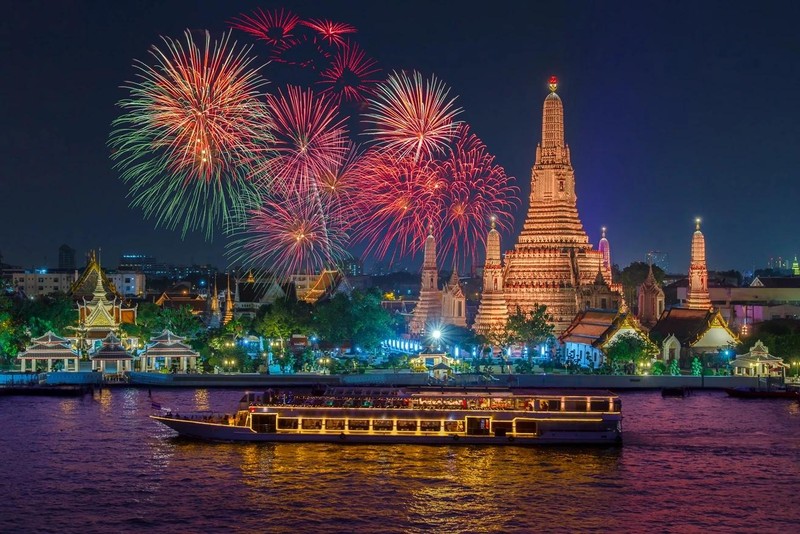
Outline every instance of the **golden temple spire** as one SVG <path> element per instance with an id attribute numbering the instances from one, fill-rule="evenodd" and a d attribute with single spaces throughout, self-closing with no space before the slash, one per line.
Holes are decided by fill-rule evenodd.
<path id="1" fill-rule="evenodd" d="M 701 218 L 700 217 L 696 217 L 695 219 L 696 227 L 696 231 L 700 231 Z"/>
<path id="2" fill-rule="evenodd" d="M 558 83 L 557 77 L 554 75 L 552 75 L 549 80 L 549 82 L 548 86 L 551 92 L 551 93 L 555 93 L 557 89 Z"/>

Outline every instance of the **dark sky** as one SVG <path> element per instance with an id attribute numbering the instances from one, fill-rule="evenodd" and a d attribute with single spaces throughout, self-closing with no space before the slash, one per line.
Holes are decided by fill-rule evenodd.
<path id="1" fill-rule="evenodd" d="M 182 240 L 179 232 L 159 229 L 128 205 L 127 190 L 112 168 L 106 143 L 118 100 L 127 94 L 119 87 L 133 76 L 132 59 L 148 59 L 148 48 L 162 36 L 181 37 L 184 29 L 207 29 L 219 36 L 229 19 L 255 8 L 288 7 L 302 17 L 340 20 L 358 27 L 357 41 L 385 69 L 414 69 L 441 77 L 459 97 L 463 116 L 522 189 L 523 202 L 516 220 L 520 227 L 527 207 L 530 171 L 540 133 L 541 110 L 549 75 L 557 74 L 565 108 L 567 137 L 576 174 L 579 213 L 592 242 L 598 243 L 600 226 L 608 226 L 614 262 L 624 266 L 655 249 L 668 253 L 672 271 L 686 271 L 694 216 L 702 216 L 709 269 L 748 269 L 764 265 L 771 256 L 793 256 L 799 252 L 798 205 L 800 198 L 800 39 L 798 2 L 463 2 L 134 2 L 6 1 L 0 21 L 1 69 L 0 122 L 0 249 L 5 261 L 27 267 L 57 264 L 57 247 L 65 242 L 80 251 L 102 246 L 105 265 L 115 266 L 121 252 L 146 252 L 164 261 L 225 263 L 223 238 L 207 244 L 199 233 Z M 515 236 L 503 236 L 503 248 L 511 248 Z"/>

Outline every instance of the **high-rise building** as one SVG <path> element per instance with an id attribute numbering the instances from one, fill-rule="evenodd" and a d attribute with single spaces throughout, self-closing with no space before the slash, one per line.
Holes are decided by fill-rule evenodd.
<path id="1" fill-rule="evenodd" d="M 532 168 L 530 202 L 527 217 L 514 249 L 505 255 L 504 294 L 510 313 L 518 307 L 523 311 L 531 310 L 536 305 L 545 305 L 554 319 L 555 333 L 559 334 L 568 327 L 578 311 L 590 307 L 595 303 L 605 303 L 606 308 L 612 309 L 622 304 L 621 288 L 606 277 L 603 267 L 604 253 L 593 248 L 579 218 L 576 203 L 575 175 L 571 163 L 569 146 L 565 143 L 563 104 L 557 92 L 557 80 L 554 76 L 550 80 L 550 93 L 545 99 L 543 107 L 542 139 L 536 150 L 535 164 Z M 605 285 L 595 283 L 604 278 Z"/>
<path id="2" fill-rule="evenodd" d="M 118 270 L 125 271 L 142 272 L 148 275 L 154 275 L 154 269 L 156 265 L 156 258 L 140 254 L 124 254 L 120 257 Z"/>
<path id="3" fill-rule="evenodd" d="M 59 247 L 58 262 L 58 269 L 76 269 L 75 258 L 75 251 L 76 250 L 65 244 L 64 244 Z"/>

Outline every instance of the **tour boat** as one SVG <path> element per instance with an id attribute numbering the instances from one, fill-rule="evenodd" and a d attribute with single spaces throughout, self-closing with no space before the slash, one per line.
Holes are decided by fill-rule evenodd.
<path id="1" fill-rule="evenodd" d="M 392 388 L 355 388 L 337 387 L 327 389 L 323 395 L 294 396 L 286 392 L 279 394 L 269 390 L 263 394 L 247 393 L 240 401 L 235 414 L 219 415 L 207 413 L 164 413 L 150 417 L 178 432 L 181 436 L 212 441 L 237 442 L 335 442 L 344 443 L 501 444 L 527 445 L 544 444 L 616 444 L 621 442 L 621 399 L 609 391 L 503 390 L 499 389 L 467 390 L 425 390 L 415 391 Z"/>

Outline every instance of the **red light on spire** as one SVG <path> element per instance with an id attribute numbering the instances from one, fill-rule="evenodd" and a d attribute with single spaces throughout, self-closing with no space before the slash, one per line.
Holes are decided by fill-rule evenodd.
<path id="1" fill-rule="evenodd" d="M 552 76 L 551 76 L 549 80 L 549 84 L 554 84 L 554 85 L 558 83 L 557 77 L 554 75 Z"/>
<path id="2" fill-rule="evenodd" d="M 554 75 L 550 77 L 549 82 L 549 88 L 551 92 L 555 92 L 557 88 L 558 81 L 557 77 Z"/>

